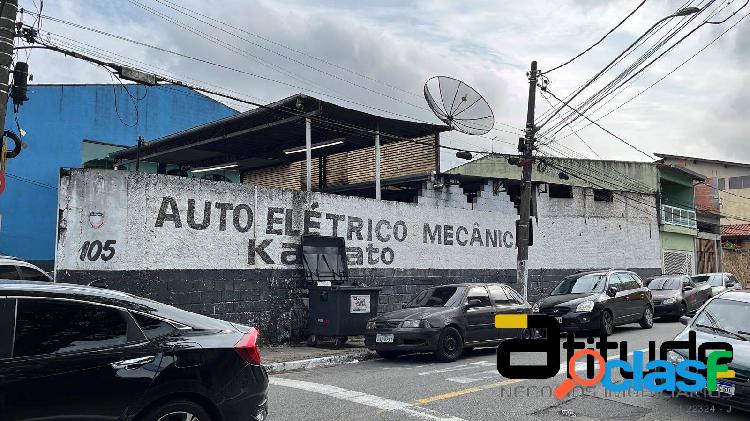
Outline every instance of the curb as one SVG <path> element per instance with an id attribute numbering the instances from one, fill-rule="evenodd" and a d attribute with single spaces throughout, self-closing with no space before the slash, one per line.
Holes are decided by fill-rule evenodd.
<path id="1" fill-rule="evenodd" d="M 356 352 L 301 360 L 293 361 L 271 363 L 264 366 L 269 374 L 279 374 L 287 372 L 312 369 L 322 367 L 330 367 L 349 363 L 354 364 L 359 362 L 375 358 L 375 354 L 367 350 Z"/>

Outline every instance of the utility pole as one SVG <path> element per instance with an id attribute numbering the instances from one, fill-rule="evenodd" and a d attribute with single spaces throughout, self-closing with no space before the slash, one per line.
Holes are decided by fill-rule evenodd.
<path id="1" fill-rule="evenodd" d="M 529 82 L 529 89 L 527 115 L 527 120 L 525 130 L 525 137 L 520 139 L 519 150 L 523 155 L 519 162 L 522 167 L 521 192 L 521 199 L 519 209 L 520 216 L 518 224 L 516 244 L 518 249 L 517 258 L 517 282 L 523 286 L 523 297 L 528 300 L 528 269 L 527 265 L 528 259 L 529 233 L 532 184 L 531 180 L 533 161 L 534 138 L 536 131 L 534 121 L 537 75 L 537 61 L 532 61 L 530 70 L 528 74 Z"/>
<path id="2" fill-rule="evenodd" d="M 12 71 L 11 66 L 13 60 L 14 48 L 15 29 L 18 5 L 18 0 L 2 0 L 0 3 L 3 7 L 0 11 L 0 137 L 3 137 L 4 127 L 7 111 L 7 106 L 9 91 L 9 76 Z"/>

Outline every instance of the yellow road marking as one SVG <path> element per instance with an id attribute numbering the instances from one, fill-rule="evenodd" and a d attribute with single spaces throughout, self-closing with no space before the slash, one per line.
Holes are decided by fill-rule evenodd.
<path id="1" fill-rule="evenodd" d="M 434 396 L 416 400 L 415 402 L 419 404 L 426 404 L 437 401 L 453 398 L 467 394 L 479 392 L 485 390 L 504 386 L 524 381 L 527 379 L 509 379 L 506 380 L 478 387 L 467 388 Z"/>
<path id="2" fill-rule="evenodd" d="M 421 404 L 425 404 L 440 400 L 448 399 L 470 393 L 478 392 L 483 389 L 475 387 L 473 388 L 469 388 L 447 393 L 431 397 L 416 400 L 417 403 Z"/>
<path id="3" fill-rule="evenodd" d="M 495 328 L 518 329 L 524 329 L 528 327 L 528 318 L 526 314 L 496 314 L 494 321 Z"/>

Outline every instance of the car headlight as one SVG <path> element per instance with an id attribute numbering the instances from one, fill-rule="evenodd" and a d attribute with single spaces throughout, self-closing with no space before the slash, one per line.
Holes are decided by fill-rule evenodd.
<path id="1" fill-rule="evenodd" d="M 589 312 L 593 310 L 595 304 L 593 300 L 588 300 L 583 302 L 582 302 L 577 306 L 575 311 L 578 312 Z"/>
<path id="2" fill-rule="evenodd" d="M 371 330 L 375 329 L 375 322 L 373 321 L 368 321 L 366 325 L 366 330 Z"/>
<path id="3" fill-rule="evenodd" d="M 676 302 L 676 298 L 672 297 L 673 298 L 668 298 L 663 301 L 663 304 L 669 305 L 670 304 L 674 304 Z"/>
<path id="4" fill-rule="evenodd" d="M 404 328 L 417 328 L 422 327 L 429 328 L 430 326 L 429 322 L 427 320 L 423 319 L 421 320 L 406 320 L 402 322 L 401 327 Z"/>
<path id="5" fill-rule="evenodd" d="M 685 358 L 677 352 L 671 350 L 667 352 L 667 360 L 672 363 L 676 365 L 685 360 Z"/>
<path id="6" fill-rule="evenodd" d="M 532 307 L 531 311 L 533 312 L 531 313 L 539 313 L 540 311 L 540 306 L 539 302 L 536 302 Z"/>

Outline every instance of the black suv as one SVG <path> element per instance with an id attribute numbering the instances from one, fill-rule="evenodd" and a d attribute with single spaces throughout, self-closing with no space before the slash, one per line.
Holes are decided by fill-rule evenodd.
<path id="1" fill-rule="evenodd" d="M 257 329 L 207 317 L 120 292 L 90 287 L 42 282 L 0 280 L 0 420 L 137 420 L 141 421 L 182 420 L 205 421 L 265 419 L 267 413 L 266 392 L 269 378 L 260 362 Z"/>
<path id="2" fill-rule="evenodd" d="M 654 315 L 651 291 L 643 285 L 641 278 L 632 271 L 622 270 L 607 270 L 603 271 L 580 272 L 563 279 L 547 297 L 534 304 L 532 311 L 557 317 L 563 331 L 586 330 L 596 330 L 602 335 L 612 335 L 615 326 L 637 322 L 644 328 L 652 328 Z"/>
<path id="3" fill-rule="evenodd" d="M 505 284 L 480 284 L 468 283 L 433 287 L 422 291 L 412 298 L 402 309 L 383 314 L 368 322 L 365 337 L 365 342 L 368 348 L 374 350 L 383 358 L 393 358 L 407 352 L 433 352 L 438 360 L 445 362 L 457 360 L 465 348 L 497 344 L 501 339 L 523 335 L 529 332 L 512 329 L 495 329 L 493 317 L 497 314 L 530 313 L 530 305 L 515 291 Z"/>

